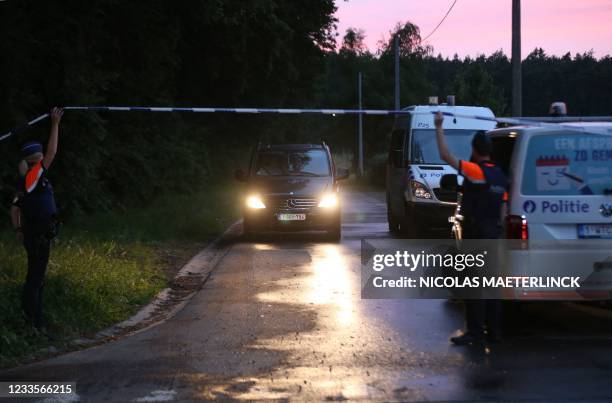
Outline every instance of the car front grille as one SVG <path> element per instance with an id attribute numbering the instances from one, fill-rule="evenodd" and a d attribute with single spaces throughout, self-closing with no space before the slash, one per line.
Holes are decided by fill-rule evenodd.
<path id="1" fill-rule="evenodd" d="M 433 190 L 436 198 L 441 201 L 446 202 L 451 202 L 456 203 L 457 201 L 457 192 L 453 191 L 446 190 L 439 188 L 434 188 Z"/>
<path id="2" fill-rule="evenodd" d="M 283 198 L 278 200 L 272 205 L 279 209 L 286 210 L 306 210 L 318 206 L 318 200 L 314 198 Z"/>

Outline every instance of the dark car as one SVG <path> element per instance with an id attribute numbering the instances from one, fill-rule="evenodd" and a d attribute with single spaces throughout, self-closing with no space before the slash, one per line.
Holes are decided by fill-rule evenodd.
<path id="1" fill-rule="evenodd" d="M 248 174 L 241 170 L 236 171 L 236 179 L 247 183 L 243 209 L 244 224 L 244 233 L 248 235 L 265 231 L 278 231 L 323 230 L 328 232 L 330 238 L 338 241 L 341 237 L 341 213 L 338 181 L 349 177 L 347 169 L 336 169 L 329 147 L 323 143 L 314 144 L 259 145 L 252 156 Z"/>

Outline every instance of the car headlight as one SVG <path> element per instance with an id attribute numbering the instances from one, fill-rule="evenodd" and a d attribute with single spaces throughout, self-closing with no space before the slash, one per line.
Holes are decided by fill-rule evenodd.
<path id="1" fill-rule="evenodd" d="M 324 196 L 323 196 L 320 201 L 318 207 L 325 208 L 333 208 L 337 206 L 338 204 L 338 199 L 337 195 L 333 194 L 328 194 Z"/>
<path id="2" fill-rule="evenodd" d="M 432 196 L 429 189 L 428 190 L 427 186 L 415 180 L 411 180 L 411 184 L 412 192 L 415 198 L 424 199 L 432 199 Z"/>
<path id="3" fill-rule="evenodd" d="M 265 204 L 263 202 L 260 197 L 255 195 L 251 195 L 246 198 L 246 205 L 248 208 L 255 209 L 262 209 L 266 208 Z"/>

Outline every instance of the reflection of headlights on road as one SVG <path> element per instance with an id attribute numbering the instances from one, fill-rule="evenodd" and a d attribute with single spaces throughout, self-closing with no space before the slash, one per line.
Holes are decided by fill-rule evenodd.
<path id="1" fill-rule="evenodd" d="M 318 207 L 325 208 L 333 208 L 337 206 L 338 204 L 338 199 L 336 195 L 334 194 L 327 194 L 322 197 Z"/>
<path id="2" fill-rule="evenodd" d="M 413 195 L 417 198 L 424 199 L 432 199 L 432 196 L 428 188 L 423 184 L 422 183 L 415 180 L 411 180 L 411 186 Z"/>
<path id="3" fill-rule="evenodd" d="M 246 205 L 248 208 L 255 209 L 262 209 L 266 208 L 265 204 L 263 202 L 260 197 L 255 195 L 252 195 L 247 197 L 246 201 Z"/>

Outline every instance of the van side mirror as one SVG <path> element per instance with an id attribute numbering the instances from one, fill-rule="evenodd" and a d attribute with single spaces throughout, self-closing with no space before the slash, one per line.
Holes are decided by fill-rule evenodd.
<path id="1" fill-rule="evenodd" d="M 348 169 L 343 168 L 340 168 L 336 169 L 336 180 L 345 180 L 349 178 L 350 173 Z"/>
<path id="2" fill-rule="evenodd" d="M 458 182 L 457 175 L 455 174 L 447 174 L 443 175 L 440 181 L 440 187 L 445 190 L 457 192 L 459 187 Z"/>
<path id="3" fill-rule="evenodd" d="M 235 171 L 234 176 L 237 181 L 242 182 L 246 182 L 247 178 L 246 174 L 243 170 L 239 169 Z"/>

